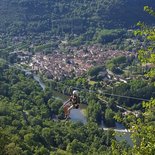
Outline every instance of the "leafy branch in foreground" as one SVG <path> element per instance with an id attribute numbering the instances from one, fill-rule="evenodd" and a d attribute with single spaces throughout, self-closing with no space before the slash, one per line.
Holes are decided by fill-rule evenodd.
<path id="1" fill-rule="evenodd" d="M 142 103 L 143 111 L 142 115 L 137 118 L 135 116 L 130 124 L 131 129 L 131 137 L 133 141 L 133 148 L 130 150 L 126 150 L 121 146 L 115 142 L 112 143 L 112 150 L 113 154 L 117 155 L 120 151 L 123 155 L 131 154 L 132 155 L 142 155 L 140 154 L 153 155 L 155 152 L 155 137 L 154 139 L 155 131 L 155 99 L 153 98 L 148 102 L 144 102 Z M 135 35 L 141 36 L 144 41 L 145 41 L 145 45 L 140 47 L 142 48 L 138 51 L 138 58 L 142 65 L 150 65 L 151 68 L 146 75 L 149 79 L 155 77 L 155 31 L 155 27 L 150 27 L 145 24 L 145 23 L 140 22 L 136 25 L 140 27 L 140 29 L 135 31 Z M 155 16 L 155 12 L 150 8 L 146 6 L 145 5 L 144 10 L 150 14 Z"/>
<path id="2" fill-rule="evenodd" d="M 154 154 L 155 150 L 155 141 L 154 137 L 155 133 L 154 127 L 155 128 L 155 104 L 155 100 L 154 98 L 147 102 L 143 102 L 143 107 L 145 110 L 145 112 L 143 113 L 141 118 L 136 119 L 136 123 L 133 123 L 131 131 L 132 130 L 133 131 L 132 136 L 134 145 L 133 150 L 134 154 L 138 155 L 143 154 L 151 155 Z M 135 31 L 135 34 L 140 36 L 143 37 L 146 43 L 146 45 L 141 48 L 138 52 L 138 57 L 142 65 L 150 65 L 150 67 L 151 67 L 149 71 L 146 75 L 147 77 L 152 78 L 155 76 L 155 67 L 154 69 L 155 63 L 155 27 L 149 27 L 145 24 L 140 22 L 136 25 L 140 26 L 140 30 Z M 154 16 L 155 16 L 155 12 L 150 7 L 146 6 L 144 8 L 145 11 Z"/>
<path id="3" fill-rule="evenodd" d="M 150 70 L 147 74 L 148 77 L 154 77 L 155 75 L 155 67 L 154 69 L 155 63 L 155 27 L 150 27 L 145 24 L 145 23 L 140 22 L 136 25 L 140 27 L 140 29 L 135 31 L 135 35 L 137 36 L 141 36 L 144 40 L 145 44 L 145 46 L 141 46 L 143 47 L 138 51 L 138 57 L 142 65 L 147 65 L 152 66 Z M 146 11 L 150 14 L 154 16 L 155 16 L 155 12 L 150 8 L 147 6 L 145 6 L 144 9 Z"/>

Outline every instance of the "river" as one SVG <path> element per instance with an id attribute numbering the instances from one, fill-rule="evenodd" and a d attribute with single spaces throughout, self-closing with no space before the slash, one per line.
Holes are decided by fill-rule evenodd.
<path id="1" fill-rule="evenodd" d="M 125 140 L 130 146 L 134 146 L 133 145 L 132 141 L 130 137 L 130 132 L 120 123 L 116 123 L 116 124 L 115 128 L 109 128 L 105 126 L 103 122 L 101 123 L 103 124 L 99 127 L 106 131 L 110 129 L 113 129 L 114 130 L 116 134 L 115 136 L 116 140 L 120 141 Z M 70 117 L 72 121 L 79 121 L 85 124 L 87 123 L 87 120 L 83 113 L 81 109 L 72 109 L 70 113 Z M 32 73 L 31 71 L 17 66 L 17 68 L 25 72 L 27 75 L 32 74 L 35 81 L 37 81 L 41 87 L 44 92 L 46 87 L 45 85 L 41 79 L 38 75 Z M 67 97 L 66 96 L 58 92 L 54 91 L 54 94 L 55 98 L 60 99 L 64 101 L 64 99 L 67 100 Z M 63 97 L 61 96 L 63 95 Z"/>
<path id="2" fill-rule="evenodd" d="M 122 140 L 127 142 L 127 144 L 130 144 L 128 145 L 133 146 L 133 143 L 130 137 L 130 132 L 120 123 L 116 122 L 115 126 L 116 124 L 115 128 L 112 129 L 114 130 L 116 134 L 115 135 L 116 140 L 118 141 L 122 141 Z M 85 124 L 87 123 L 87 120 L 83 113 L 80 109 L 72 109 L 70 113 L 70 117 L 72 121 L 79 121 Z M 39 84 L 42 88 L 44 91 L 46 86 L 45 85 L 37 75 L 33 75 L 34 78 Z M 57 99 L 58 98 L 63 100 L 64 98 L 63 96 L 63 99 L 61 98 L 62 94 L 59 94 L 61 93 L 55 91 L 54 93 Z M 104 129 L 105 131 L 110 129 L 103 125 L 102 127 L 103 131 Z"/>
<path id="3" fill-rule="evenodd" d="M 44 92 L 46 87 L 45 84 L 41 81 L 39 76 L 33 74 L 33 79 L 34 77 L 35 81 L 37 81 L 43 90 Z"/>

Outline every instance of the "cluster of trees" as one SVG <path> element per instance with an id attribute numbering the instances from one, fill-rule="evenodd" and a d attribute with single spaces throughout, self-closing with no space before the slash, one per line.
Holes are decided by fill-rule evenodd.
<path id="1" fill-rule="evenodd" d="M 126 32 L 125 30 L 121 29 L 98 29 L 97 28 L 96 33 L 93 37 L 94 42 L 105 44 L 106 43 L 111 42 L 116 39 L 123 37 L 123 36 Z"/>
<path id="2" fill-rule="evenodd" d="M 62 154 L 88 154 L 99 153 L 107 154 L 112 151 L 110 147 L 112 140 L 116 140 L 113 136 L 113 132 L 109 131 L 106 132 L 98 128 L 95 120 L 91 120 L 85 125 L 79 122 L 75 123 L 70 121 L 66 122 L 62 120 L 53 121 L 54 115 L 63 115 L 63 112 L 60 107 L 62 106 L 62 101 L 54 98 L 51 89 L 48 88 L 43 92 L 38 83 L 33 80 L 31 76 L 26 76 L 25 73 L 15 68 L 8 66 L 4 60 L 0 60 L 0 125 L 1 123 L 0 132 L 0 154 L 10 154 L 8 155 L 17 154 L 33 154 L 37 155 L 42 154 L 46 155 L 59 153 Z M 100 105 L 98 105 L 94 113 L 100 111 Z M 94 98 L 91 96 L 92 105 L 94 104 L 92 100 Z M 100 118 L 98 115 L 94 117 Z"/>
<path id="3" fill-rule="evenodd" d="M 113 89 L 112 89 L 107 92 L 117 94 L 119 95 L 130 96 L 139 98 L 148 99 L 148 100 L 155 96 L 155 91 L 154 82 L 153 82 L 146 80 L 131 80 L 130 82 L 126 83 L 121 83 L 113 86 Z M 114 97 L 118 104 L 123 105 L 128 107 L 132 107 L 134 109 L 141 109 L 141 100 L 136 100 L 127 98 L 115 97 Z"/>
<path id="4" fill-rule="evenodd" d="M 104 27 L 109 28 L 128 26 L 134 25 L 137 22 L 143 17 L 144 21 L 148 17 L 143 11 L 143 7 L 146 3 L 144 0 L 138 2 L 135 0 L 125 0 L 127 1 L 119 0 L 111 0 L 109 1 L 105 0 L 89 1 L 83 0 L 73 1 L 69 0 L 65 1 L 65 2 L 61 0 L 57 1 L 52 1 L 48 0 L 44 1 L 33 0 L 14 0 L 12 1 L 4 0 L 0 2 L 1 9 L 0 7 L 1 30 L 4 31 L 10 30 L 10 33 L 15 34 L 19 33 L 20 34 L 24 34 L 30 32 L 42 32 L 50 30 L 56 34 L 70 33 L 74 33 L 78 34 L 87 31 L 90 27 L 91 29 Z M 155 5 L 154 0 L 147 2 L 147 6 L 148 5 Z M 132 10 L 129 15 L 128 11 Z"/>
<path id="5" fill-rule="evenodd" d="M 155 91 L 154 84 L 153 80 L 149 79 L 141 78 L 141 80 L 137 79 L 129 80 L 128 83 L 117 83 L 117 82 L 112 85 L 111 84 L 112 88 L 110 87 L 103 87 L 102 83 L 99 81 L 95 81 L 95 83 L 94 84 L 90 84 L 88 80 L 86 74 L 86 77 L 81 77 L 63 81 L 63 83 L 59 83 L 52 81 L 48 81 L 47 84 L 49 88 L 57 91 L 63 94 L 67 95 L 71 95 L 73 89 L 78 89 L 80 93 L 81 102 L 87 105 L 87 116 L 88 120 L 93 121 L 99 124 L 101 123 L 101 120 L 105 120 L 104 121 L 107 126 L 115 126 L 115 122 L 114 117 L 118 112 L 118 110 L 116 107 L 116 103 L 121 106 L 130 108 L 134 110 L 142 110 L 141 100 L 134 99 L 130 98 L 125 98 L 106 95 L 103 96 L 104 100 L 108 101 L 108 106 L 98 95 L 98 90 L 102 90 L 102 91 L 110 94 L 114 94 L 132 97 L 148 99 L 148 100 L 155 96 Z M 130 61 L 126 57 L 122 56 L 124 57 L 120 57 L 112 59 L 109 63 L 113 63 L 115 67 L 119 66 L 125 68 L 123 67 L 127 64 L 132 64 L 132 60 Z M 88 75 L 96 80 L 98 80 L 98 76 L 99 72 L 105 71 L 105 67 L 101 66 L 99 66 L 92 68 L 88 73 Z M 110 101 L 109 98 L 113 98 L 113 101 Z M 95 92 L 90 92 L 93 91 Z"/>
<path id="6" fill-rule="evenodd" d="M 63 39 L 68 39 L 71 45 L 79 45 L 87 43 L 99 43 L 106 44 L 110 42 L 107 48 L 122 49 L 130 49 L 130 51 L 132 47 L 129 40 L 122 38 L 129 38 L 130 34 L 124 29 L 131 28 L 137 21 L 142 20 L 146 21 L 151 24 L 153 20 L 143 11 L 143 5 L 150 5 L 154 6 L 155 4 L 153 0 L 148 1 L 142 0 L 140 2 L 135 0 L 96 0 L 98 1 L 88 0 L 90 1 L 82 0 L 75 1 L 69 0 L 65 1 L 59 0 L 60 1 L 48 0 L 41 2 L 37 0 L 12 0 L 11 2 L 8 0 L 2 0 L 0 3 L 0 31 L 2 35 L 0 35 L 0 54 L 4 59 L 6 56 L 6 52 L 12 51 L 15 49 L 26 49 L 30 51 L 43 51 L 46 53 L 50 52 L 53 48 L 57 48 L 58 42 L 55 40 L 59 41 Z"/>
<path id="7" fill-rule="evenodd" d="M 105 72 L 106 68 L 103 66 L 94 66 L 96 67 L 92 67 L 90 70 L 89 68 L 88 75 L 89 76 L 91 80 L 100 80 L 100 73 Z"/>
<path id="8" fill-rule="evenodd" d="M 75 89 L 79 90 L 79 93 L 81 104 L 83 104 L 87 106 L 86 110 L 86 114 L 87 120 L 88 122 L 92 122 L 92 121 L 98 124 L 101 124 L 101 121 L 104 121 L 105 124 L 110 127 L 114 127 L 115 125 L 115 121 L 114 116 L 116 115 L 117 111 L 116 106 L 113 105 L 114 102 L 110 99 L 109 103 L 107 106 L 98 95 L 97 91 L 99 87 L 98 84 L 93 85 L 95 86 L 91 86 L 88 82 L 87 78 L 82 77 L 78 77 L 80 78 L 77 78 L 70 80 L 63 81 L 63 83 L 59 82 L 50 81 L 46 82 L 46 84 L 52 92 L 52 90 L 54 90 L 62 94 L 67 95 L 71 95 L 73 90 Z M 89 74 L 93 74 L 93 76 L 97 69 L 97 71 L 103 70 L 103 66 L 99 66 L 91 69 Z M 92 92 L 88 90 L 96 90 L 96 92 Z M 60 119 L 61 117 L 61 112 L 59 115 Z"/>
<path id="9" fill-rule="evenodd" d="M 146 154 L 150 155 L 154 154 L 155 148 L 154 142 L 155 144 L 154 136 L 155 132 L 154 127 L 155 117 L 155 101 L 153 98 L 148 102 L 144 102 L 140 107 L 141 110 L 145 111 L 140 118 L 130 118 L 132 128 L 131 128 L 134 146 L 131 148 L 119 143 L 115 141 L 112 130 L 106 132 L 98 128 L 96 123 L 100 122 L 103 116 L 107 125 L 112 127 L 114 123 L 114 107 L 111 105 L 107 108 L 99 101 L 98 96 L 88 93 L 82 92 L 88 103 L 87 114 L 89 119 L 87 124 L 85 125 L 78 123 L 58 121 L 53 121 L 53 116 L 56 115 L 64 115 L 63 114 L 60 108 L 62 104 L 62 100 L 56 100 L 52 94 L 51 88 L 56 88 L 56 90 L 69 92 L 71 88 L 65 88 L 65 85 L 56 83 L 56 82 L 49 83 L 50 87 L 43 92 L 38 84 L 30 77 L 26 77 L 24 73 L 14 68 L 9 67 L 4 60 L 0 60 L 0 125 L 1 123 L 0 132 L 0 154 L 37 154 L 35 155 L 43 154 L 54 154 L 110 154 Z M 127 96 L 131 96 L 147 98 L 154 97 L 154 78 L 155 72 L 154 68 L 148 72 L 147 77 L 153 79 L 146 81 L 141 81 L 133 80 L 126 84 L 120 84 L 113 88 L 113 93 L 119 93 Z M 142 29 L 135 32 L 145 38 L 148 46 L 140 50 L 138 55 L 141 63 L 148 63 L 155 64 L 154 57 L 155 59 L 154 51 L 155 33 L 154 28 L 148 28 L 145 24 L 139 23 Z M 27 13 L 39 13 L 38 9 L 40 9 L 44 14 L 45 8 L 51 7 L 54 11 L 54 13 L 64 12 L 65 9 L 72 9 L 71 7 L 63 8 L 61 1 L 53 3 L 54 9 L 49 1 L 41 2 L 36 0 L 32 1 L 28 0 L 19 1 L 18 6 L 22 6 L 24 11 Z M 30 30 L 35 31 L 45 30 L 47 24 L 43 22 L 44 27 L 42 27 L 34 20 L 46 19 L 46 16 L 39 15 L 34 17 L 27 14 L 23 17 L 21 13 L 21 17 L 29 23 L 26 23 L 30 26 Z M 73 86 L 77 86 L 87 88 L 89 87 L 87 80 L 84 78 L 76 80 L 66 81 L 68 83 L 72 82 Z M 87 10 L 82 19 L 87 15 L 89 18 L 89 10 L 82 8 L 86 7 L 87 1 L 84 1 L 84 5 L 73 11 L 76 14 L 81 13 L 79 9 L 83 10 Z M 93 6 L 97 6 L 99 9 L 102 1 L 90 1 L 89 5 L 93 12 Z M 135 100 L 125 100 L 118 99 L 118 103 L 124 103 L 128 106 L 132 106 Z M 109 1 L 108 1 L 104 1 L 105 10 L 111 8 L 115 10 Z M 8 2 L 4 0 L 1 3 L 0 8 L 4 8 L 4 13 L 6 10 L 5 6 Z M 150 8 L 145 7 L 146 11 L 155 16 L 155 13 Z M 116 64 L 120 61 L 125 61 L 124 59 L 120 58 L 110 62 Z M 142 1 L 138 3 L 138 2 L 134 0 L 129 2 L 125 1 L 128 5 L 133 2 L 143 5 Z M 17 0 L 12 0 L 10 5 L 17 6 Z M 118 1 L 110 1 L 111 2 L 119 2 L 118 8 L 124 2 L 116 0 Z M 74 4 L 76 8 L 80 4 L 79 0 L 76 7 L 74 2 L 68 4 Z M 19 28 L 18 30 L 24 33 L 26 31 Z M 81 20 L 77 20 L 75 23 L 77 24 Z M 6 17 L 5 19 L 7 24 L 9 25 Z M 65 16 L 68 17 L 67 10 Z M 99 14 L 101 10 L 97 10 Z"/>
<path id="10" fill-rule="evenodd" d="M 142 105 L 144 112 L 141 117 L 137 118 L 135 118 L 131 117 L 130 119 L 132 123 L 130 124 L 131 126 L 132 136 L 134 145 L 132 151 L 132 153 L 129 150 L 128 154 L 145 154 L 151 155 L 154 154 L 155 150 L 155 141 L 153 136 L 155 133 L 154 127 L 155 127 L 155 116 L 154 112 L 155 108 L 155 102 L 154 95 L 151 100 L 148 102 L 143 102 Z M 145 64 L 150 63 L 153 65 L 155 65 L 154 52 L 155 32 L 153 27 L 149 27 L 143 23 L 138 23 L 138 25 L 141 28 L 134 33 L 143 37 L 148 44 L 139 50 L 138 55 L 141 64 Z M 115 154 L 120 154 L 121 151 L 123 153 L 121 154 L 126 154 L 127 152 L 117 144 L 113 142 L 112 146 Z M 149 79 L 152 79 L 154 77 L 155 73 L 155 71 L 153 67 L 146 75 Z M 144 9 L 146 11 L 152 15 L 155 16 L 155 12 L 150 8 L 146 6 Z M 154 81 L 152 84 L 154 85 Z M 146 93 L 148 93 L 147 90 Z"/>
<path id="11" fill-rule="evenodd" d="M 126 63 L 126 57 L 124 56 L 119 56 L 121 57 L 114 58 L 110 60 L 106 63 L 106 67 L 111 71 L 116 74 L 122 74 L 123 72 L 120 67 L 120 64 Z"/>

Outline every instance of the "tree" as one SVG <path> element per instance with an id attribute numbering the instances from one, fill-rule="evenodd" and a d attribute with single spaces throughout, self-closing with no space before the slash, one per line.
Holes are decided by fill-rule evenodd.
<path id="1" fill-rule="evenodd" d="M 104 66 L 96 66 L 98 67 L 94 67 L 89 70 L 88 75 L 91 76 L 96 76 L 100 71 L 104 71 L 105 70 Z"/>
<path id="2" fill-rule="evenodd" d="M 50 155 L 50 153 L 48 149 L 43 146 L 42 146 L 38 148 L 36 148 L 34 155 Z"/>
<path id="3" fill-rule="evenodd" d="M 87 146 L 84 146 L 84 144 L 75 139 L 70 143 L 69 143 L 67 147 L 67 151 L 72 153 L 75 154 L 80 153 L 85 151 L 85 147 Z"/>
<path id="4" fill-rule="evenodd" d="M 55 99 L 55 101 L 49 100 L 48 103 L 49 106 L 54 113 L 55 114 L 57 115 L 59 111 L 59 110 L 63 104 L 62 102 L 63 101 L 59 99 Z"/>
<path id="5" fill-rule="evenodd" d="M 10 142 L 10 138 L 9 140 L 10 137 L 2 130 L 0 130 L 0 155 L 4 155 L 6 152 L 5 146 L 9 144 Z"/>
<path id="6" fill-rule="evenodd" d="M 152 155 L 155 153 L 155 137 L 154 139 L 155 131 L 154 115 L 155 105 L 155 99 L 153 98 L 148 102 L 143 102 L 143 108 L 145 108 L 145 112 L 143 113 L 141 118 L 137 118 L 136 122 L 132 122 L 131 124 L 132 136 L 134 145 L 133 150 L 133 154 L 139 155 L 143 154 Z M 146 25 L 143 23 L 138 23 L 138 26 L 140 26 L 140 30 L 135 31 L 135 32 L 136 35 L 140 35 L 148 42 L 147 46 L 143 47 L 138 52 L 138 57 L 141 63 L 144 64 L 151 63 L 149 64 L 155 65 L 155 53 L 154 55 L 155 49 L 155 28 L 153 27 L 151 28 Z M 155 68 L 151 68 L 151 69 L 146 75 L 147 77 L 151 78 L 155 76 Z M 146 11 L 152 15 L 155 16 L 155 12 L 150 8 L 147 6 L 145 6 L 144 9 Z"/>
<path id="7" fill-rule="evenodd" d="M 110 108 L 107 108 L 105 112 L 105 122 L 107 126 L 111 126 L 109 127 L 115 126 L 114 113 Z"/>
<path id="8" fill-rule="evenodd" d="M 23 154 L 23 152 L 21 148 L 14 143 L 11 143 L 5 146 L 6 154 L 8 155 L 12 155 Z"/>
<path id="9" fill-rule="evenodd" d="M 145 111 L 142 113 L 141 117 L 135 118 L 134 119 L 130 118 L 134 121 L 131 121 L 130 125 L 131 129 L 131 136 L 133 140 L 133 147 L 130 151 L 124 150 L 122 145 L 122 147 L 114 142 L 113 141 L 112 148 L 112 154 L 120 154 L 121 151 L 123 155 L 130 154 L 134 154 L 139 155 L 143 154 L 152 155 L 155 153 L 155 137 L 154 139 L 155 131 L 155 122 L 154 124 L 155 119 L 154 114 L 155 116 L 155 99 L 153 98 L 148 102 L 144 102 L 143 101 L 142 106 Z M 141 36 L 147 43 L 145 46 L 141 47 L 141 48 L 138 52 L 138 57 L 142 65 L 150 64 L 154 66 L 155 64 L 155 29 L 153 26 L 152 28 L 147 26 L 146 24 L 139 22 L 138 25 L 140 28 L 139 30 L 135 31 L 135 34 Z M 150 69 L 146 75 L 149 79 L 155 76 L 155 69 L 154 67 Z M 155 12 L 152 9 L 145 5 L 144 10 L 154 16 L 155 16 Z M 139 83 L 138 85 L 134 86 L 134 88 L 139 87 Z"/>
<path id="10" fill-rule="evenodd" d="M 88 107 L 87 108 L 87 116 L 89 121 L 93 121 L 98 123 L 99 125 L 101 121 L 101 107 L 100 103 L 95 101 L 96 100 L 91 100 L 89 103 Z"/>
<path id="11" fill-rule="evenodd" d="M 138 52 L 138 57 L 141 63 L 142 64 L 146 65 L 148 64 L 152 64 L 154 67 L 155 63 L 155 52 L 154 54 L 155 48 L 155 28 L 153 27 L 151 28 L 144 23 L 140 22 L 136 25 L 140 26 L 140 29 L 136 31 L 135 30 L 135 35 L 139 35 L 142 36 L 147 43 L 147 46 L 141 48 Z M 155 75 L 155 69 L 153 66 L 147 74 L 148 77 L 154 77 Z M 147 12 L 154 16 L 155 16 L 155 12 L 150 8 L 147 5 L 146 7 L 145 5 L 144 10 Z"/>

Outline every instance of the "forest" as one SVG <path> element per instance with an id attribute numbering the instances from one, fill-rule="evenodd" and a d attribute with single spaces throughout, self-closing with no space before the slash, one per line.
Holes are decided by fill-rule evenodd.
<path id="1" fill-rule="evenodd" d="M 143 146 L 138 146 L 142 144 L 147 145 L 149 140 L 151 146 L 150 154 L 152 154 L 154 141 L 149 134 L 154 135 L 154 100 L 140 104 L 137 108 L 136 105 L 135 100 L 128 100 L 113 98 L 96 93 L 84 91 L 85 89 L 96 90 L 103 87 L 97 82 L 94 86 L 90 85 L 85 77 L 76 78 L 72 80 L 67 80 L 63 82 L 50 81 L 45 79 L 46 87 L 45 91 L 43 91 L 39 84 L 35 81 L 31 75 L 29 75 L 13 66 L 11 67 L 5 60 L 1 59 L 0 62 L 0 99 L 0 122 L 1 126 L 0 131 L 0 140 L 1 152 L 3 155 L 7 154 L 11 155 L 16 154 L 37 154 L 35 155 L 44 154 L 88 154 L 105 154 L 109 155 L 114 154 L 124 153 L 132 154 L 133 151 L 138 152 L 143 151 Z M 67 95 L 69 95 L 74 86 L 81 89 L 80 95 L 82 103 L 87 105 L 86 115 L 87 117 L 87 124 L 83 124 L 80 122 L 65 121 L 63 111 L 61 108 L 63 100 L 55 98 L 53 90 Z M 133 80 L 126 84 L 117 85 L 113 88 L 119 90 L 119 94 L 128 93 L 124 95 L 132 95 L 136 93 L 141 96 L 146 95 L 150 100 L 150 97 L 145 94 L 145 89 L 148 89 L 147 93 L 154 98 L 154 80 L 150 78 L 151 81 L 143 81 Z M 133 131 L 133 136 L 139 136 L 138 141 L 133 141 L 136 147 L 132 148 L 125 141 L 119 142 L 115 139 L 113 130 L 104 131 L 99 127 L 102 118 L 107 126 L 112 127 L 114 126 L 116 120 L 121 122 Z M 133 114 L 123 117 L 121 113 L 116 106 L 116 103 L 128 107 L 135 105 L 132 109 L 137 109 L 141 110 L 141 114 L 137 119 Z M 103 67 L 99 66 L 89 71 L 89 75 L 97 74 L 97 72 Z M 123 58 L 116 58 L 109 63 L 125 62 Z M 102 100 L 102 98 L 107 100 L 109 104 L 105 104 Z M 145 143 L 143 140 L 147 131 L 148 132 Z M 57 114 L 58 120 L 54 119 Z M 138 147 L 142 148 L 139 151 Z M 123 105 L 124 102 L 127 105 Z"/>
<path id="2" fill-rule="evenodd" d="M 1 125 L 0 130 L 0 154 L 3 155 L 7 154 L 11 155 L 28 154 L 44 155 L 55 154 L 89 154 L 96 153 L 100 154 L 102 152 L 103 154 L 107 152 L 112 151 L 110 146 L 115 139 L 113 135 L 113 131 L 104 131 L 98 127 L 98 126 L 94 121 L 90 121 L 85 125 L 79 122 L 75 122 L 60 120 L 54 121 L 53 116 L 56 114 L 63 115 L 62 109 L 60 108 L 62 105 L 62 101 L 54 98 L 49 88 L 43 92 L 41 88 L 38 83 L 33 80 L 32 77 L 25 75 L 25 73 L 13 67 L 10 68 L 5 61 L 1 60 L 0 63 L 0 122 Z M 128 148 L 126 145 L 126 149 Z"/>
<path id="3" fill-rule="evenodd" d="M 43 32 L 50 31 L 54 34 L 59 35 L 63 35 L 67 33 L 80 34 L 86 32 L 91 33 L 94 29 L 101 28 L 109 29 L 120 28 L 130 28 L 135 26 L 138 21 L 147 21 L 148 23 L 152 23 L 151 19 L 143 10 L 143 6 L 147 5 L 153 7 L 154 7 L 155 3 L 153 0 L 146 1 L 144 0 L 99 0 L 95 1 L 91 0 L 85 1 L 87 0 L 77 0 L 79 1 L 67 0 L 66 1 L 60 0 L 56 1 L 52 0 L 46 0 L 42 1 L 36 0 L 1 0 L 0 5 L 0 21 L 1 19 L 0 31 L 5 33 L 9 33 L 13 35 L 23 35 L 27 33 L 35 33 L 35 32 L 39 33 Z"/>
<path id="4" fill-rule="evenodd" d="M 154 129 L 155 125 L 155 71 L 154 67 L 155 63 L 155 56 L 154 52 L 155 46 L 155 31 L 153 26 L 155 14 L 153 10 L 145 5 L 151 6 L 155 9 L 155 2 L 152 0 L 148 1 L 142 0 L 79 0 L 75 1 L 71 0 L 62 1 L 46 0 L 42 1 L 36 0 L 1 0 L 0 3 L 0 98 L 0 155 L 85 155 L 104 155 L 139 155 L 143 154 L 150 155 L 154 155 L 155 149 Z M 137 57 L 118 57 L 107 61 L 105 65 L 97 66 L 93 67 L 81 77 L 76 77 L 62 81 L 56 81 L 50 80 L 43 76 L 41 77 L 47 88 L 43 91 L 39 84 L 33 78 L 33 74 L 27 74 L 23 71 L 17 68 L 15 64 L 11 64 L 9 52 L 16 50 L 27 50 L 33 54 L 40 51 L 46 54 L 58 48 L 62 48 L 62 52 L 65 52 L 65 45 L 61 46 L 61 41 L 65 39 L 69 40 L 70 46 L 79 46 L 86 41 L 97 44 L 98 43 L 105 45 L 110 42 L 108 48 L 114 48 L 123 50 L 126 49 L 137 53 Z M 80 122 L 68 121 L 64 121 L 64 113 L 62 107 L 64 100 L 56 97 L 55 92 L 60 93 L 68 97 L 74 88 L 78 89 L 82 105 L 86 105 L 85 113 L 87 120 L 86 125 Z M 115 136 L 116 134 L 113 129 L 116 121 L 122 123 L 130 132 L 133 146 L 129 146 L 125 140 L 121 142 L 117 141 Z M 100 72 L 104 71 L 107 69 L 118 77 L 130 78 L 129 80 L 121 83 L 117 81 L 112 84 L 102 80 Z M 124 111 L 118 107 L 122 106 L 132 112 L 127 115 L 123 115 Z M 111 129 L 106 131 L 100 127 L 102 121 L 104 121 L 105 125 Z M 134 98 L 124 98 L 116 96 L 111 96 L 108 94 L 114 94 L 126 96 L 131 96 Z M 133 112 L 137 110 L 139 113 L 138 118 Z M 153 67 L 147 68 L 148 63 Z M 131 45 L 136 39 L 136 43 Z M 142 22 L 148 23 L 148 26 Z"/>
<path id="5" fill-rule="evenodd" d="M 99 43 L 105 45 L 105 48 L 119 49 L 124 50 L 131 50 L 136 47 L 132 45 L 130 39 L 134 39 L 133 33 L 129 32 L 137 27 L 136 23 L 140 21 L 146 22 L 147 24 L 152 25 L 155 23 L 153 17 L 148 15 L 143 9 L 144 6 L 151 6 L 153 9 L 155 6 L 154 0 L 148 0 L 150 1 L 142 0 L 99 0 L 95 1 L 91 0 L 80 0 L 76 1 L 72 0 L 68 0 L 64 1 L 60 0 L 56 1 L 52 0 L 46 0 L 42 1 L 36 0 L 1 0 L 0 3 L 0 48 L 0 57 L 7 59 L 7 54 L 15 50 L 27 50 L 33 52 L 38 52 L 51 53 L 52 49 L 57 49 L 63 40 L 68 41 L 69 46 L 78 46 L 86 44 L 95 44 Z"/>
<path id="6" fill-rule="evenodd" d="M 101 100 L 103 96 L 99 96 L 95 93 L 81 91 L 80 93 L 83 98 L 81 98 L 82 102 L 87 105 L 86 115 L 88 123 L 84 124 L 80 122 L 65 121 L 63 111 L 61 107 L 63 103 L 63 100 L 55 98 L 53 91 L 57 91 L 68 95 L 72 89 L 76 86 L 93 90 L 100 87 L 99 85 L 94 86 L 94 88 L 89 88 L 86 78 L 80 78 L 73 80 L 69 80 L 63 83 L 51 82 L 45 81 L 47 87 L 44 92 L 39 84 L 35 81 L 32 76 L 14 67 L 9 66 L 5 60 L 1 59 L 0 62 L 0 117 L 0 150 L 1 150 L 0 154 L 5 155 L 13 155 L 17 154 L 21 155 L 34 154 L 38 155 L 61 154 L 84 154 L 93 154 L 97 155 L 102 154 L 108 155 L 121 153 L 124 154 L 132 154 L 133 150 L 136 153 L 146 151 L 147 153 L 148 148 L 143 146 L 147 146 L 149 141 L 150 150 L 148 154 L 151 155 L 154 150 L 154 140 L 152 135 L 154 135 L 154 100 L 150 100 L 150 102 L 143 102 L 139 108 L 142 112 L 140 116 L 137 118 L 133 115 L 129 115 L 125 117 L 122 116 L 121 111 L 118 110 L 115 103 L 116 99 L 109 98 L 107 105 Z M 124 123 L 132 132 L 134 147 L 130 147 L 125 141 L 120 142 L 116 141 L 114 132 L 112 129 L 107 131 L 102 130 L 99 126 L 102 116 L 107 126 L 113 127 L 116 120 Z M 146 87 L 146 82 L 133 81 L 124 87 L 128 87 L 135 91 Z M 135 100 L 128 102 L 122 99 L 126 105 L 129 103 L 135 103 Z M 120 88 L 120 94 L 129 90 Z M 54 119 L 57 114 L 58 120 Z M 122 105 L 119 99 L 118 104 Z M 152 89 L 150 85 L 147 89 Z M 145 94 L 143 91 L 140 93 Z"/>

